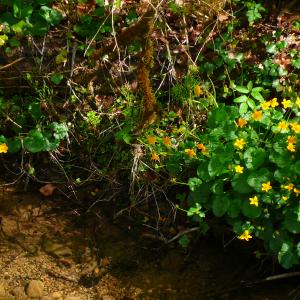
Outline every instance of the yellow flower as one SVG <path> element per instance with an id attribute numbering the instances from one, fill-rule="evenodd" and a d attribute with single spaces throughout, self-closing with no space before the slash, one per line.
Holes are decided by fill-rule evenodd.
<path id="1" fill-rule="evenodd" d="M 270 181 L 269 181 L 265 183 L 262 183 L 261 188 L 261 190 L 267 192 L 272 189 L 272 187 Z"/>
<path id="2" fill-rule="evenodd" d="M 185 149 L 185 153 L 191 158 L 195 157 L 196 155 L 195 151 L 192 149 Z"/>
<path id="3" fill-rule="evenodd" d="M 200 150 L 202 154 L 207 154 L 208 153 L 207 149 L 205 145 L 201 143 L 200 143 L 196 145 L 199 150 Z"/>
<path id="4" fill-rule="evenodd" d="M 152 145 L 156 143 L 156 137 L 154 136 L 148 136 L 147 139 L 148 143 Z"/>
<path id="5" fill-rule="evenodd" d="M 243 150 L 245 144 L 246 144 L 244 140 L 245 139 L 237 139 L 234 144 L 235 147 L 241 150 Z"/>
<path id="6" fill-rule="evenodd" d="M 287 201 L 288 199 L 288 197 L 286 196 L 282 196 L 282 198 L 280 198 L 284 201 Z"/>
<path id="7" fill-rule="evenodd" d="M 242 240 L 249 241 L 249 239 L 253 238 L 252 237 L 249 231 L 250 230 L 245 230 L 239 237 L 238 235 L 238 239 Z"/>
<path id="8" fill-rule="evenodd" d="M 281 186 L 285 189 L 289 190 L 289 191 L 293 190 L 294 186 L 294 184 L 290 183 L 290 184 L 283 186 Z"/>
<path id="9" fill-rule="evenodd" d="M 196 96 L 200 96 L 204 94 L 200 86 L 198 85 L 196 85 L 194 89 L 194 92 Z"/>
<path id="10" fill-rule="evenodd" d="M 243 127 L 247 124 L 247 120 L 243 119 L 244 118 L 239 118 L 237 122 L 237 126 L 241 128 Z"/>
<path id="11" fill-rule="evenodd" d="M 297 107 L 298 106 L 299 109 L 300 107 L 300 97 L 297 97 L 296 102 Z"/>
<path id="12" fill-rule="evenodd" d="M 281 130 L 285 130 L 283 131 L 288 130 L 289 126 L 287 122 L 286 121 L 282 121 L 278 124 L 278 128 Z"/>
<path id="13" fill-rule="evenodd" d="M 294 188 L 293 191 L 296 195 L 296 197 L 298 197 L 300 193 L 300 190 L 296 188 Z"/>
<path id="14" fill-rule="evenodd" d="M 300 124 L 299 124 L 296 122 L 290 124 L 293 131 L 298 134 L 300 133 Z"/>
<path id="15" fill-rule="evenodd" d="M 244 167 L 243 167 L 239 165 L 238 165 L 236 166 L 235 167 L 235 172 L 238 173 L 243 173 L 244 171 Z"/>
<path id="16" fill-rule="evenodd" d="M 261 103 L 261 106 L 263 110 L 264 110 L 268 109 L 271 105 L 271 101 L 269 101 Z"/>
<path id="17" fill-rule="evenodd" d="M 262 117 L 262 111 L 254 111 L 252 115 L 252 117 L 255 121 L 259 121 Z"/>
<path id="18" fill-rule="evenodd" d="M 293 105 L 291 105 L 291 101 L 289 100 L 283 99 L 282 104 L 285 109 L 289 108 Z"/>
<path id="19" fill-rule="evenodd" d="M 156 153 L 152 153 L 151 158 L 151 160 L 156 161 L 160 161 L 159 157 Z"/>
<path id="20" fill-rule="evenodd" d="M 171 139 L 168 137 L 163 137 L 163 141 L 164 145 L 169 146 L 171 145 Z"/>
<path id="21" fill-rule="evenodd" d="M 288 143 L 287 148 L 290 152 L 295 152 L 296 151 L 295 146 L 294 144 L 290 143 Z"/>
<path id="22" fill-rule="evenodd" d="M 250 205 L 254 205 L 254 206 L 258 207 L 259 203 L 259 200 L 257 196 L 256 196 L 249 198 L 250 202 Z"/>
<path id="23" fill-rule="evenodd" d="M 8 151 L 8 147 L 6 143 L 2 143 L 1 145 L 0 143 L 0 153 L 7 153 Z"/>
<path id="24" fill-rule="evenodd" d="M 270 100 L 272 108 L 273 107 L 274 108 L 278 106 L 279 104 L 277 100 L 277 98 L 274 98 Z"/>
<path id="25" fill-rule="evenodd" d="M 294 136 L 288 136 L 287 141 L 287 143 L 294 144 L 296 144 L 296 137 Z"/>

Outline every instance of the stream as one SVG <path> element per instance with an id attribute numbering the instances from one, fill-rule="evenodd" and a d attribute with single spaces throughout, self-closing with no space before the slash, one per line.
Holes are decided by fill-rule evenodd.
<path id="1" fill-rule="evenodd" d="M 82 300 L 88 299 L 111 300 L 131 299 L 140 300 L 155 300 L 248 299 L 259 300 L 300 299 L 300 278 L 256 284 L 246 284 L 269 275 L 270 262 L 259 261 L 255 259 L 251 245 L 243 244 L 239 241 L 234 241 L 225 247 L 220 239 L 213 236 L 202 238 L 189 250 L 183 250 L 172 244 L 167 246 L 161 243 L 147 240 L 138 230 L 122 221 L 113 223 L 105 214 L 97 213 L 96 217 L 81 212 L 67 205 L 62 197 L 44 197 L 37 192 L 24 192 L 10 185 L 2 185 L 0 189 L 0 299 Z"/>

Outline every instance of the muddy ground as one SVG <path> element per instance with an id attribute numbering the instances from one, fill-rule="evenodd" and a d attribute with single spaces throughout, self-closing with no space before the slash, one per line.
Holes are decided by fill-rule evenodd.
<path id="1" fill-rule="evenodd" d="M 26 192 L 12 185 L 1 185 L 0 194 L 0 299 L 41 299 L 45 300 L 58 299 L 74 300 L 97 299 L 110 300 L 133 299 L 165 300 L 238 299 L 269 300 L 282 299 L 300 299 L 300 276 L 258 283 L 257 281 L 268 276 L 284 273 L 271 259 L 257 260 L 253 254 L 256 245 L 235 240 L 224 247 L 222 239 L 213 235 L 201 238 L 189 250 L 183 250 L 174 244 L 165 245 L 161 242 L 147 240 L 143 234 L 143 229 L 136 225 L 117 220 L 113 222 L 104 212 L 98 211 L 96 215 L 84 213 L 68 203 L 68 199 L 54 195 L 45 199 L 37 190 Z"/>

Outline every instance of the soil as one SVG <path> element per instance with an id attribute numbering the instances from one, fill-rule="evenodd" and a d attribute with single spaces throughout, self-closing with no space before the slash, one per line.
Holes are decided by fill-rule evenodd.
<path id="1" fill-rule="evenodd" d="M 253 253 L 254 245 L 235 240 L 224 247 L 221 238 L 213 236 L 202 238 L 190 249 L 184 251 L 171 244 L 167 246 L 160 242 L 147 240 L 140 229 L 122 222 L 113 222 L 103 214 L 97 213 L 97 217 L 81 213 L 77 210 L 66 205 L 66 200 L 60 197 L 45 198 L 37 192 L 26 193 L 10 186 L 2 185 L 0 193 L 0 299 L 74 299 L 93 299 L 114 300 L 129 299 L 144 300 L 182 299 L 186 300 L 217 299 L 251 299 L 259 300 L 300 299 L 300 284 L 299 277 L 263 282 L 256 281 L 285 271 L 274 268 L 271 260 L 255 260 Z"/>

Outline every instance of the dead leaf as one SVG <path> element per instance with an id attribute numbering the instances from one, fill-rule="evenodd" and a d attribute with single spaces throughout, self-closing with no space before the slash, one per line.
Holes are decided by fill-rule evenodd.
<path id="1" fill-rule="evenodd" d="M 52 195 L 54 191 L 57 187 L 54 185 L 50 183 L 49 183 L 45 185 L 39 189 L 39 191 L 43 196 L 48 197 Z"/>
<path id="2" fill-rule="evenodd" d="M 221 14 L 218 14 L 218 20 L 221 22 L 225 21 L 229 18 L 228 14 L 223 13 L 219 13 Z"/>

